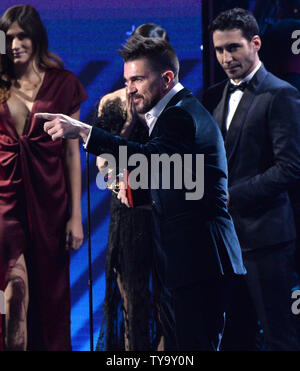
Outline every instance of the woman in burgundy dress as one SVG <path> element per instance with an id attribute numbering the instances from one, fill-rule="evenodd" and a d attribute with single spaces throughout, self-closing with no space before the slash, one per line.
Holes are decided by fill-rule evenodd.
<path id="1" fill-rule="evenodd" d="M 5 56 L 0 54 L 0 105 L 8 100 L 10 93 L 10 82 L 7 77 L 2 72 L 4 64 L 4 60 Z M 2 326 L 2 322 L 4 319 L 5 299 L 3 303 L 3 295 L 5 287 L 5 277 L 6 275 L 4 270 L 0 269 L 0 310 L 0 350 L 3 350 L 4 346 L 4 339 Z M 4 249 L 0 249 L 0 267 L 5 266 L 5 261 L 6 261 Z M 0 213 L 0 241 L 4 240 L 3 239 L 3 224 L 1 212 Z M 0 166 L 0 177 L 2 180 L 1 170 Z"/>
<path id="2" fill-rule="evenodd" d="M 80 104 L 88 98 L 79 80 L 70 72 L 64 69 L 60 59 L 48 51 L 48 40 L 46 31 L 37 12 L 33 7 L 27 5 L 10 7 L 0 19 L 0 27 L 6 34 L 8 62 L 6 67 L 7 73 L 11 80 L 10 95 L 8 100 L 0 104 L 0 217 L 3 231 L 0 241 L 0 269 L 4 279 L 6 301 L 5 350 L 71 350 L 70 321 L 69 248 L 78 249 L 82 243 L 83 237 L 80 202 L 81 194 L 81 173 L 78 140 L 62 140 L 54 143 L 43 131 L 43 122 L 35 119 L 34 114 L 38 112 L 61 112 L 79 119 Z"/>

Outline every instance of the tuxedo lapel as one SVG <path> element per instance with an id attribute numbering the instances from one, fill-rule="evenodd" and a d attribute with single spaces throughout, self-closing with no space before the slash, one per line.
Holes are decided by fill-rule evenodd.
<path id="1" fill-rule="evenodd" d="M 185 97 L 192 95 L 191 91 L 185 88 L 184 88 L 177 93 L 176 93 L 168 103 L 164 109 L 162 113 L 168 108 L 175 105 L 179 102 Z M 160 118 L 159 116 L 151 133 L 150 138 L 150 139 L 153 138 L 158 135 L 159 129 L 159 124 Z"/>
<path id="2" fill-rule="evenodd" d="M 231 122 L 229 129 L 227 133 L 225 141 L 225 145 L 228 162 L 230 162 L 235 151 L 240 138 L 241 132 L 247 118 L 247 115 L 254 100 L 264 80 L 268 73 L 262 65 L 260 68 L 250 81 L 249 86 L 245 90 L 241 100 L 239 103 Z"/>
<path id="3" fill-rule="evenodd" d="M 252 88 L 248 87 L 244 92 L 241 101 L 240 101 L 233 117 L 226 135 L 225 144 L 226 151 L 228 162 L 232 157 L 235 149 L 238 143 L 240 136 L 242 128 L 246 119 L 247 113 L 253 100 L 254 96 L 254 92 Z"/>

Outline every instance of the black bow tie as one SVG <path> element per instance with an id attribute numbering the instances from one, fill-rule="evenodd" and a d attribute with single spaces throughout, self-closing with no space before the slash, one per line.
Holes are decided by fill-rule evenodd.
<path id="1" fill-rule="evenodd" d="M 229 83 L 229 92 L 232 93 L 236 91 L 237 90 L 239 90 L 244 91 L 245 89 L 248 85 L 247 81 L 242 83 L 238 85 L 234 85 L 236 84 Z"/>

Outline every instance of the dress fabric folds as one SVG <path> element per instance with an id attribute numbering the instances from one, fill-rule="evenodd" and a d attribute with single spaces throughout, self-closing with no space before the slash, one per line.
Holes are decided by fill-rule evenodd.
<path id="1" fill-rule="evenodd" d="M 2 232 L 0 236 L 0 252 L 1 290 L 5 289 L 9 272 L 20 255 L 24 254 L 28 272 L 29 286 L 28 333 L 28 350 L 71 350 L 70 327 L 69 253 L 64 248 L 65 228 L 68 217 L 68 199 L 67 184 L 65 176 L 64 157 L 65 140 L 53 141 L 43 130 L 43 120 L 34 118 L 34 114 L 38 112 L 63 113 L 69 115 L 75 113 L 87 96 L 80 82 L 74 74 L 64 69 L 50 69 L 45 72 L 44 79 L 27 120 L 23 135 L 19 136 L 16 130 L 6 102 L 0 105 L 0 219 L 2 223 Z"/>

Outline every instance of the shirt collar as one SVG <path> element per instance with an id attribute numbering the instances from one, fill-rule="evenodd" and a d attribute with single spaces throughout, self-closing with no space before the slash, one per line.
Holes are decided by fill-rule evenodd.
<path id="1" fill-rule="evenodd" d="M 238 83 L 235 83 L 231 78 L 230 82 L 235 85 L 239 85 L 244 82 L 249 82 L 255 74 L 259 69 L 261 67 L 262 63 L 260 60 L 258 64 L 255 68 L 251 73 L 246 76 L 243 80 Z"/>
<path id="2" fill-rule="evenodd" d="M 176 94 L 181 90 L 184 88 L 182 84 L 178 82 L 159 102 L 149 111 L 145 114 L 145 117 L 146 121 L 147 121 L 153 117 L 158 118 L 159 116 L 172 98 Z"/>

